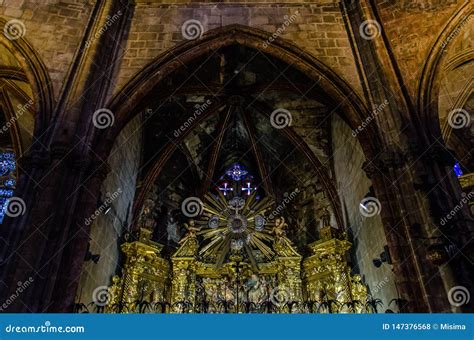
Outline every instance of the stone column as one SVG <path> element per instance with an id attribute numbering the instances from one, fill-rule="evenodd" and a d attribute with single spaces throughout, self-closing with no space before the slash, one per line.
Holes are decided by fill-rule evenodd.
<path id="1" fill-rule="evenodd" d="M 84 221 L 90 217 L 98 206 L 101 185 L 107 171 L 106 160 L 96 156 L 95 147 L 91 142 L 99 131 L 93 123 L 93 115 L 107 100 L 111 82 L 115 75 L 115 66 L 120 57 L 118 53 L 123 35 L 127 30 L 128 20 L 130 13 L 128 1 L 112 0 L 101 0 L 96 2 L 78 52 L 71 66 L 71 70 L 55 109 L 55 121 L 41 145 L 32 147 L 33 152 L 20 163 L 21 174 L 16 195 L 24 200 L 26 208 L 23 216 L 6 219 L 0 230 L 2 254 L 0 266 L 2 285 L 0 295 L 5 299 L 15 291 L 16 282 L 32 278 L 34 283 L 8 307 L 10 312 L 72 312 L 77 287 L 89 240 L 89 226 Z M 107 24 L 115 17 L 114 25 Z"/>
<path id="2" fill-rule="evenodd" d="M 404 90 L 405 85 L 395 60 L 391 54 L 389 42 L 378 19 L 377 9 L 374 3 L 366 0 L 362 0 L 344 7 L 348 31 L 354 46 L 367 101 L 374 109 L 385 103 L 376 115 L 372 112 L 372 127 L 376 126 L 381 145 L 370 155 L 366 155 L 367 159 L 364 169 L 372 182 L 376 197 L 381 203 L 381 215 L 393 263 L 397 286 L 404 304 L 400 307 L 403 312 L 447 312 L 452 310 L 448 297 L 449 287 L 460 284 L 468 287 L 472 292 L 472 279 L 467 278 L 469 271 L 461 262 L 467 262 L 459 256 L 441 267 L 430 261 L 433 246 L 443 237 L 464 250 L 468 245 L 467 240 L 472 237 L 472 227 L 456 227 L 457 233 L 438 227 L 438 214 L 452 208 L 460 194 L 459 185 L 453 184 L 445 150 L 438 148 L 421 123 L 412 100 Z M 458 268 L 452 271 L 449 267 Z"/>

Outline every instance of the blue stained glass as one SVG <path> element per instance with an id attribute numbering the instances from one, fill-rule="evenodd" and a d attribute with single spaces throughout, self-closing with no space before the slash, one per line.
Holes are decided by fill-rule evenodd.
<path id="1" fill-rule="evenodd" d="M 246 192 L 247 195 L 250 195 L 253 190 L 257 190 L 255 189 L 257 188 L 251 187 L 251 183 L 249 182 L 247 182 L 245 187 L 242 187 L 241 190 L 245 192 Z"/>
<path id="2" fill-rule="evenodd" d="M 7 187 L 12 187 L 16 185 L 16 181 L 13 179 L 7 179 L 6 181 L 5 179 L 4 186 Z"/>
<path id="3" fill-rule="evenodd" d="M 14 161 L 15 159 L 15 154 L 10 152 L 2 152 L 4 153 L 0 153 L 0 159 L 9 159 Z"/>
<path id="4" fill-rule="evenodd" d="M 9 189 L 1 189 L 0 187 L 0 196 L 4 197 L 8 197 L 8 198 L 13 196 L 13 190 Z"/>
<path id="5" fill-rule="evenodd" d="M 8 199 L 13 196 L 16 183 L 16 181 L 14 178 L 15 174 L 16 166 L 15 154 L 11 152 L 0 152 L 0 176 L 8 177 L 0 182 L 0 225 L 3 221 L 7 209 L 8 203 Z"/>
<path id="6" fill-rule="evenodd" d="M 4 153 L 0 153 L 0 176 L 3 176 L 15 171 L 16 167 L 15 157 L 14 153 L 6 152 Z"/>
<path id="7" fill-rule="evenodd" d="M 0 224 L 2 223 L 5 215 L 8 204 L 8 199 L 6 198 L 0 197 Z"/>
<path id="8" fill-rule="evenodd" d="M 463 174 L 462 170 L 460 166 L 459 162 L 456 162 L 453 168 L 456 175 L 458 177 L 462 176 Z"/>
<path id="9" fill-rule="evenodd" d="M 230 177 L 231 179 L 235 181 L 239 181 L 248 174 L 248 171 L 238 163 L 234 163 L 226 172 L 226 175 Z"/>
<path id="10" fill-rule="evenodd" d="M 227 196 L 227 192 L 229 191 L 233 191 L 233 188 L 229 187 L 229 183 L 225 182 L 224 182 L 222 187 L 219 187 L 218 189 L 223 192 L 224 196 Z"/>

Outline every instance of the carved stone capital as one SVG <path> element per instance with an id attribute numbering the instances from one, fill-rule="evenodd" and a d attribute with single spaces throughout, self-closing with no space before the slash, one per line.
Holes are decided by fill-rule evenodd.
<path id="1" fill-rule="evenodd" d="M 368 160 L 362 164 L 362 168 L 366 173 L 369 178 L 373 178 L 377 175 L 381 175 L 385 173 L 389 169 L 397 170 L 403 168 L 407 163 L 407 158 L 404 153 L 398 150 L 392 149 L 388 149 L 390 150 L 385 150 L 379 153 L 376 158 Z"/>
<path id="2" fill-rule="evenodd" d="M 66 159 L 71 152 L 73 146 L 69 143 L 63 142 L 56 142 L 51 144 L 49 151 L 50 157 L 52 161 L 57 160 L 62 160 Z"/>
<path id="3" fill-rule="evenodd" d="M 51 165 L 51 160 L 47 151 L 42 149 L 32 149 L 28 154 L 24 156 L 17 160 L 19 166 L 23 172 L 29 173 L 34 170 L 38 169 L 42 169 L 46 168 L 50 163 Z"/>
<path id="4" fill-rule="evenodd" d="M 426 164 L 437 164 L 441 166 L 447 166 L 452 167 L 455 163 L 455 159 L 453 156 L 451 151 L 446 147 L 437 143 L 429 146 L 415 145 L 411 147 L 414 149 L 415 157 L 421 160 Z"/>
<path id="5" fill-rule="evenodd" d="M 87 170 L 90 175 L 91 176 L 98 179 L 103 180 L 105 179 L 111 170 L 111 169 L 110 165 L 106 162 L 102 160 L 95 157 L 87 164 L 89 165 Z"/>
<path id="6" fill-rule="evenodd" d="M 384 170 L 383 165 L 382 163 L 376 160 L 370 161 L 368 160 L 363 163 L 362 168 L 362 169 L 366 174 L 369 179 L 373 179 L 374 178 L 378 175 L 382 174 Z"/>
<path id="7" fill-rule="evenodd" d="M 383 165 L 384 169 L 398 169 L 402 168 L 406 165 L 407 161 L 405 154 L 401 152 L 398 150 L 387 150 L 381 154 L 380 155 L 379 159 L 380 161 Z"/>

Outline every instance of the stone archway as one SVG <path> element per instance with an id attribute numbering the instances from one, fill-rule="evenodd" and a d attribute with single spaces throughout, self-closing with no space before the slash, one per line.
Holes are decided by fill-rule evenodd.
<path id="1" fill-rule="evenodd" d="M 45 66 L 38 54 L 23 36 L 13 39 L 8 39 L 5 34 L 0 34 L 0 44 L 4 45 L 10 52 L 14 54 L 17 60 L 22 66 L 21 73 L 16 74 L 29 83 L 33 92 L 34 107 L 36 112 L 35 119 L 35 134 L 40 137 L 49 123 L 53 115 L 54 96 L 53 95 L 52 82 Z M 4 28 L 7 23 L 4 19 L 0 18 L 0 26 Z"/>
<path id="2" fill-rule="evenodd" d="M 184 43 L 165 53 L 138 74 L 115 96 L 107 106 L 115 114 L 115 125 L 97 137 L 96 144 L 105 159 L 110 151 L 110 146 L 127 122 L 145 108 L 151 90 L 164 79 L 180 67 L 189 63 L 211 50 L 216 50 L 225 46 L 238 45 L 260 50 L 283 61 L 298 70 L 306 74 L 319 83 L 333 101 L 339 103 L 334 108 L 354 130 L 371 114 L 363 102 L 348 84 L 332 70 L 317 59 L 290 43 L 280 38 L 274 40 L 269 33 L 251 28 L 238 25 L 232 25 L 207 32 L 202 38 Z M 338 223 L 342 226 L 343 222 L 339 199 L 335 188 L 329 177 L 321 167 L 320 163 L 310 150 L 306 150 L 310 162 L 314 164 L 316 171 L 323 180 L 327 196 L 331 199 Z M 134 214 L 137 218 L 146 195 L 157 176 L 175 148 L 171 142 L 166 157 L 157 162 L 146 177 L 135 204 Z M 357 136 L 369 158 L 377 149 L 378 134 L 374 125 L 370 125 Z M 217 106 L 201 117 L 199 121 L 218 110 Z M 303 143 L 295 141 L 297 147 L 303 147 Z"/>
<path id="3" fill-rule="evenodd" d="M 133 78 L 106 106 L 115 114 L 115 123 L 112 129 L 97 137 L 96 142 L 102 154 L 106 156 L 118 133 L 124 126 L 142 107 L 137 107 L 152 88 L 179 66 L 185 64 L 210 50 L 225 46 L 236 44 L 242 45 L 257 49 L 262 49 L 264 44 L 271 38 L 271 34 L 260 30 L 239 25 L 233 25 L 209 31 L 202 38 L 181 44 L 161 56 Z M 332 99 L 340 103 L 338 110 L 351 128 L 357 128 L 369 115 L 369 110 L 353 89 L 340 77 L 322 62 L 294 45 L 278 37 L 268 45 L 265 52 L 284 61 L 318 81 Z M 370 126 L 359 135 L 359 139 L 366 153 L 371 154 L 377 147 L 378 136 L 374 126 Z"/>
<path id="4" fill-rule="evenodd" d="M 472 18 L 473 14 L 473 6 L 471 2 L 464 2 L 458 9 L 450 19 L 439 35 L 431 49 L 424 65 L 422 74 L 418 89 L 418 110 L 422 118 L 422 123 L 426 126 L 429 133 L 428 139 L 433 140 L 441 136 L 441 129 L 438 122 L 439 113 L 438 110 L 438 100 L 440 89 L 441 79 L 445 71 L 442 66 L 446 61 L 446 51 L 451 43 L 460 33 Z M 461 56 L 457 63 L 472 60 L 473 57 L 472 52 Z"/>

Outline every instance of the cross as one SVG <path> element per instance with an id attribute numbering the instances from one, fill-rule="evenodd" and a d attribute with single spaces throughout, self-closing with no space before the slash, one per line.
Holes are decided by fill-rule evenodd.
<path id="1" fill-rule="evenodd" d="M 224 182 L 223 185 L 223 187 L 219 187 L 218 189 L 223 192 L 224 196 L 226 196 L 228 191 L 233 191 L 233 188 L 229 188 L 227 182 Z"/>
<path id="2" fill-rule="evenodd" d="M 245 187 L 241 188 L 242 191 L 246 191 L 248 196 L 249 194 L 250 196 L 251 191 L 255 188 L 250 187 L 251 183 L 249 182 L 245 183 L 247 184 L 247 187 Z"/>

